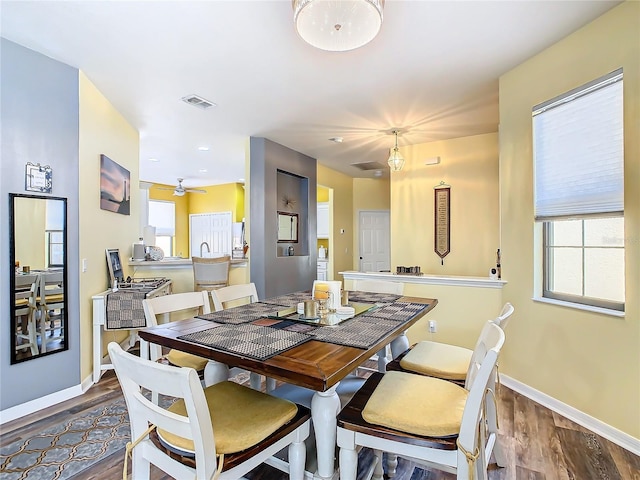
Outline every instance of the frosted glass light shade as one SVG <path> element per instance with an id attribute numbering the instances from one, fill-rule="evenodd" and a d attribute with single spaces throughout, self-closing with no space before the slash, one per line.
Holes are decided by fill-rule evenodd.
<path id="1" fill-rule="evenodd" d="M 292 0 L 295 27 L 299 35 L 308 43 L 317 48 L 328 51 L 346 51 L 358 48 L 370 42 L 378 33 L 382 25 L 384 0 Z"/>

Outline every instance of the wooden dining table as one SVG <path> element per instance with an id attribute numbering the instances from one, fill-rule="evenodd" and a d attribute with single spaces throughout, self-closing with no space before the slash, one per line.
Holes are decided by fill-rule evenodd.
<path id="1" fill-rule="evenodd" d="M 262 360 L 188 340 L 181 337 L 208 332 L 217 325 L 212 319 L 194 318 L 163 324 L 142 330 L 138 333 L 143 340 L 210 359 L 205 371 L 205 383 L 209 385 L 229 379 L 229 367 L 239 367 L 290 384 L 314 390 L 311 407 L 316 442 L 317 470 L 313 477 L 326 479 L 333 478 L 335 471 L 336 417 L 341 408 L 336 389 L 341 381 L 378 352 L 391 343 L 393 352 L 404 351 L 408 346 L 405 331 L 432 310 L 437 304 L 437 299 L 397 296 L 391 303 L 373 304 L 374 309 L 383 306 L 400 308 L 407 304 L 419 307 L 419 312 L 406 314 L 404 319 L 383 333 L 381 337 L 365 347 L 356 348 L 313 337 L 305 342 Z M 322 327 L 322 333 L 338 333 L 340 328 L 350 321 L 338 325 Z M 250 324 L 264 324 L 265 319 L 252 320 Z M 351 292 L 351 296 L 357 296 L 357 292 Z M 288 318 L 296 318 L 295 313 Z M 371 317 L 367 320 L 377 320 Z"/>

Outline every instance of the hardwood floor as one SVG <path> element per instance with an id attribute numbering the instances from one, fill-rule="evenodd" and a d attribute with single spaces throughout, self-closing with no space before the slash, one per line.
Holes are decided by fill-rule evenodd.
<path id="1" fill-rule="evenodd" d="M 640 480 L 640 457 L 635 455 L 502 385 L 499 392 L 500 440 L 507 454 L 508 463 L 505 468 L 499 468 L 494 464 L 490 466 L 489 480 L 597 480 Z M 112 370 L 103 375 L 101 381 L 82 396 L 52 407 L 44 418 L 39 412 L 3 425 L 0 437 L 0 447 L 18 440 L 26 438 L 59 422 L 62 418 L 95 408 L 121 395 L 119 385 Z M 75 475 L 72 480 L 116 480 L 122 478 L 122 470 L 124 451 L 120 451 L 106 458 L 89 470 Z M 455 480 L 455 475 L 433 470 L 424 470 L 405 460 L 400 458 L 395 480 Z M 252 480 L 285 480 L 288 476 L 274 468 L 264 465 L 255 469 L 248 477 Z M 372 456 L 371 452 L 365 451 L 360 453 L 359 477 Z M 151 480 L 167 480 L 171 478 L 152 466 Z"/>

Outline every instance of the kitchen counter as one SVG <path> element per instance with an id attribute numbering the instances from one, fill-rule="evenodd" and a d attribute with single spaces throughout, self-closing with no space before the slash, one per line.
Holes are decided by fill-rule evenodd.
<path id="1" fill-rule="evenodd" d="M 134 267 L 160 267 L 164 268 L 169 267 L 178 267 L 191 266 L 192 262 L 191 258 L 171 257 L 167 257 L 162 260 L 157 261 L 151 260 L 137 260 L 129 259 L 128 265 Z M 232 259 L 230 263 L 231 267 L 238 267 L 247 266 L 248 258 L 242 259 Z"/>

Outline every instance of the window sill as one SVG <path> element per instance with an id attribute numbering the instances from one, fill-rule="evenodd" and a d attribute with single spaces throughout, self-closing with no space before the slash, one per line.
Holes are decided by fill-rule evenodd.
<path id="1" fill-rule="evenodd" d="M 621 318 L 625 318 L 625 312 L 599 307 L 558 300 L 535 296 L 531 299 L 536 302 L 544 303 L 569 308 L 595 313 Z"/>

